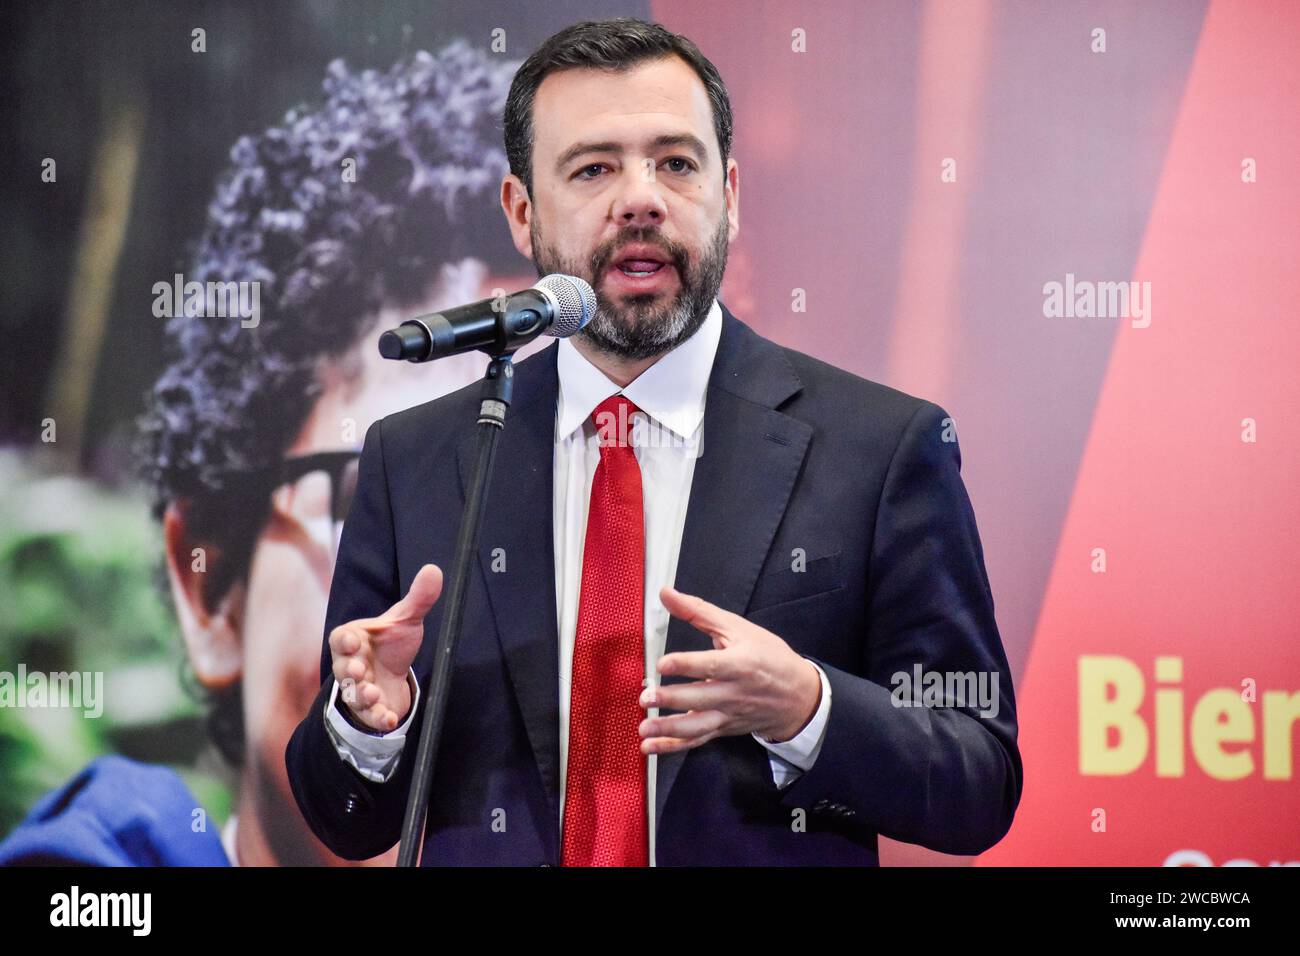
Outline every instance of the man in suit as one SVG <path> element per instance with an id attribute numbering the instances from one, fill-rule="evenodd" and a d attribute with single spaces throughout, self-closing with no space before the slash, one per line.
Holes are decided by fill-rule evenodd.
<path id="1" fill-rule="evenodd" d="M 424 834 L 421 863 L 542 865 L 877 864 L 877 833 L 951 853 L 980 853 L 1009 829 L 1022 787 L 1014 697 L 951 420 L 939 406 L 863 379 L 760 337 L 717 300 L 729 243 L 739 231 L 739 180 L 726 90 L 716 70 L 690 41 L 636 20 L 578 24 L 552 37 L 517 71 L 506 106 L 506 147 L 512 169 L 502 182 L 502 204 L 516 247 L 543 273 L 564 272 L 588 278 L 598 293 L 598 314 L 584 330 L 521 361 L 488 495 L 477 566 L 472 567 Z M 398 840 L 428 686 L 444 564 L 452 554 L 472 462 L 477 386 L 381 419 L 368 431 L 330 593 L 319 695 L 291 738 L 285 757 L 295 796 L 312 832 L 343 858 L 375 856 Z"/>

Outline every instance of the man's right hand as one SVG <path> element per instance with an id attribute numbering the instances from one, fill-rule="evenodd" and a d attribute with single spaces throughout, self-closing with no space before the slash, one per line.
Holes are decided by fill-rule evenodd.
<path id="1" fill-rule="evenodd" d="M 329 637 L 334 676 L 342 688 L 341 698 L 351 714 L 363 725 L 379 732 L 391 732 L 404 720 L 411 707 L 411 695 L 407 676 L 424 638 L 424 617 L 440 597 L 444 576 L 437 565 L 427 564 L 420 569 L 406 595 L 380 617 L 350 621 L 333 629 Z"/>

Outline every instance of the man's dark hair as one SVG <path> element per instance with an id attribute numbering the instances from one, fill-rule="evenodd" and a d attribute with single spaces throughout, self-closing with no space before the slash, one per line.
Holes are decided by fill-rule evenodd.
<path id="1" fill-rule="evenodd" d="M 533 190 L 532 152 L 534 143 L 533 108 L 537 91 L 545 77 L 554 72 L 572 68 L 602 69 L 622 73 L 644 62 L 677 55 L 693 68 L 703 83 L 711 104 L 715 131 L 725 176 L 726 163 L 731 154 L 733 119 L 729 95 L 719 72 L 690 39 L 670 32 L 661 25 L 627 17 L 577 23 L 549 37 L 520 67 L 512 82 L 505 108 L 505 148 L 511 172 L 522 180 L 531 198 Z"/>
<path id="2" fill-rule="evenodd" d="M 171 502 L 184 502 L 190 530 L 197 539 L 219 541 L 223 561 L 205 579 L 205 599 L 213 603 L 244 575 L 261 526 L 257 512 L 240 509 L 227 494 L 227 475 L 278 463 L 318 399 L 321 364 L 349 352 L 382 306 L 411 307 L 427 295 L 443 264 L 473 256 L 495 267 L 519 260 L 499 211 L 498 188 L 507 164 L 500 142 L 500 122 L 509 78 L 515 66 L 457 40 L 435 56 L 420 50 L 384 72 L 350 70 L 339 60 L 328 65 L 322 105 L 290 109 L 279 126 L 237 140 L 215 193 L 186 281 L 256 281 L 260 284 L 260 322 L 244 329 L 238 318 L 173 316 L 167 323 L 168 363 L 147 398 L 148 408 L 139 421 L 144 471 L 154 490 L 156 516 Z M 236 765 L 242 762 L 243 732 L 238 685 L 214 695 L 209 730 L 222 753 Z M 354 163 L 355 176 L 345 176 L 347 159 Z"/>

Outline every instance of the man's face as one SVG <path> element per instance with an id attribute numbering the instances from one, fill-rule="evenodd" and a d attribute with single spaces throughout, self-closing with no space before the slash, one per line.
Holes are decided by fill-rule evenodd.
<path id="1" fill-rule="evenodd" d="M 734 158 L 727 161 L 725 178 L 708 97 L 702 81 L 683 59 L 673 56 L 639 65 L 624 73 L 586 69 L 564 70 L 547 76 L 537 91 L 533 111 L 532 196 L 514 175 L 504 180 L 502 199 L 517 247 L 534 261 L 539 276 L 559 271 L 589 280 L 597 294 L 598 313 L 581 334 L 596 348 L 623 359 L 639 360 L 665 353 L 690 336 L 703 321 L 720 287 L 730 242 L 738 232 L 738 168 Z"/>

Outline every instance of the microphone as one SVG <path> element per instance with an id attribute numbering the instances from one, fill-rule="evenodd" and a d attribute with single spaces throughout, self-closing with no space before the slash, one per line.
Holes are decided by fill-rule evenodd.
<path id="1" fill-rule="evenodd" d="M 463 352 L 480 350 L 493 354 L 510 354 L 544 332 L 555 337 L 568 337 L 586 325 L 596 313 L 597 301 L 593 288 L 582 278 L 556 273 L 546 276 L 527 290 L 417 317 L 383 333 L 379 340 L 379 351 L 384 358 L 420 363 Z"/>

